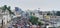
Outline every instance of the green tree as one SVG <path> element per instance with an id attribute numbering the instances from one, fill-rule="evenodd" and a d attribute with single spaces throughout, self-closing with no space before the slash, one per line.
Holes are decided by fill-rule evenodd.
<path id="1" fill-rule="evenodd" d="M 38 22 L 38 17 L 34 16 L 30 16 L 30 22 L 33 24 L 37 24 Z"/>
<path id="2" fill-rule="evenodd" d="M 40 21 L 41 22 L 38 22 L 39 27 L 40 26 L 44 24 Z"/>
<path id="3" fill-rule="evenodd" d="M 5 12 L 7 8 L 7 5 L 5 5 L 1 8 L 3 13 L 4 12 Z"/>
<path id="4" fill-rule="evenodd" d="M 52 15 L 52 13 L 48 12 L 47 15 Z"/>
<path id="5" fill-rule="evenodd" d="M 15 14 L 9 9 L 12 7 L 8 6 L 7 8 L 7 5 L 2 6 L 4 7 L 0 7 L 1 10 L 2 8 L 2 12 L 6 12 L 4 11 L 8 10 L 10 14 Z"/>
<path id="6" fill-rule="evenodd" d="M 57 11 L 56 14 L 58 16 L 60 16 L 60 11 Z"/>
<path id="7" fill-rule="evenodd" d="M 6 9 L 8 10 L 10 14 L 14 14 L 10 9 L 11 7 L 10 6 Z"/>
<path id="8" fill-rule="evenodd" d="M 40 26 L 44 24 L 40 21 L 38 21 L 38 17 L 34 16 L 30 16 L 30 20 L 29 20 L 33 25 L 36 24 L 34 25 L 39 25 Z"/>

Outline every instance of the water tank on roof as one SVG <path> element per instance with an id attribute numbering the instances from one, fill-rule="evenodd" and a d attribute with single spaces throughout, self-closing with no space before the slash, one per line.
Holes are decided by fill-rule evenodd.
<path id="1" fill-rule="evenodd" d="M 21 8 L 17 7 L 15 7 L 15 11 L 22 11 Z"/>

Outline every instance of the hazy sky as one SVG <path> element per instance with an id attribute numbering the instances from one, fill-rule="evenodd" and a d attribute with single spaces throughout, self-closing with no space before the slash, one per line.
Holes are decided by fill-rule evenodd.
<path id="1" fill-rule="evenodd" d="M 32 9 L 36 9 L 40 8 L 40 10 L 46 11 L 55 9 L 53 10 L 60 10 L 60 0 L 0 0 L 0 6 L 6 5 L 11 6 L 11 9 L 14 9 L 15 6 L 19 7 L 25 10 L 30 9 L 31 10 Z"/>

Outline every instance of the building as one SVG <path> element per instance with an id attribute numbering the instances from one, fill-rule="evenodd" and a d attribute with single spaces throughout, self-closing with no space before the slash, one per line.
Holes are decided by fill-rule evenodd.
<path id="1" fill-rule="evenodd" d="M 18 17 L 20 17 L 23 11 L 18 7 L 15 7 L 15 10 L 13 11 L 15 15 L 13 18 Z"/>
<path id="2" fill-rule="evenodd" d="M 0 25 L 2 22 L 4 26 L 5 25 L 10 21 L 11 21 L 11 15 L 10 15 L 8 10 L 7 10 L 4 12 L 3 13 L 1 8 L 0 11 L 0 17 L 1 21 L 0 19 Z M 3 23 L 2 21 L 3 19 Z"/>

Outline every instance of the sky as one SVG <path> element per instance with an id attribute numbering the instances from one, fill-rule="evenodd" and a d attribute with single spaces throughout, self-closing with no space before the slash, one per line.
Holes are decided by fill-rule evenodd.
<path id="1" fill-rule="evenodd" d="M 14 7 L 18 7 L 22 9 L 23 10 L 29 10 L 27 9 L 32 10 L 33 10 L 37 9 L 43 11 L 49 11 L 53 10 L 57 11 L 60 10 L 60 0 L 0 0 L 0 6 L 6 5 L 11 6 L 11 10 L 15 9 L 14 8 Z M 39 8 L 41 9 L 38 9 Z"/>

